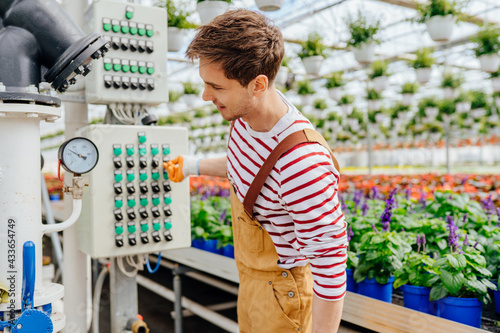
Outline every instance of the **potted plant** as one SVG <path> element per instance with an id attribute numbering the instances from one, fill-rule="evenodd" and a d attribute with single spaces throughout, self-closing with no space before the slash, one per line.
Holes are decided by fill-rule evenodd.
<path id="1" fill-rule="evenodd" d="M 498 54 L 500 47 L 500 32 L 497 26 L 490 24 L 486 24 L 479 31 L 471 40 L 476 43 L 474 50 L 477 57 L 480 63 L 480 67 L 482 71 L 489 72 L 493 72 L 497 71 L 500 65 L 500 58 Z"/>
<path id="2" fill-rule="evenodd" d="M 451 71 L 445 71 L 442 76 L 441 87 L 443 88 L 444 96 L 447 99 L 455 99 L 457 96 L 457 90 L 461 85 L 464 81 L 463 75 L 459 74 L 455 74 Z"/>
<path id="3" fill-rule="evenodd" d="M 375 46 L 379 42 L 375 37 L 380 28 L 380 19 L 373 22 L 369 21 L 362 13 L 363 12 L 359 11 L 356 19 L 350 17 L 347 21 L 348 29 L 350 34 L 350 38 L 346 45 L 352 47 L 355 58 L 359 63 L 370 63 L 374 61 Z"/>
<path id="4" fill-rule="evenodd" d="M 256 4 L 259 9 L 259 10 L 266 11 L 274 11 L 278 10 L 282 7 L 284 0 L 255 0 Z"/>
<path id="5" fill-rule="evenodd" d="M 368 103 L 368 107 L 369 111 L 373 111 L 381 109 L 380 108 L 380 101 L 382 98 L 381 94 L 374 89 L 372 88 L 368 88 L 366 94 L 366 99 Z"/>
<path id="6" fill-rule="evenodd" d="M 490 74 L 490 80 L 492 84 L 493 93 L 494 92 L 499 92 L 500 90 L 500 66 L 497 70 L 491 73 Z"/>
<path id="7" fill-rule="evenodd" d="M 455 99 L 456 109 L 457 113 L 466 113 L 470 111 L 471 107 L 471 96 L 470 92 L 466 91 L 460 91 L 457 98 Z"/>
<path id="8" fill-rule="evenodd" d="M 378 93 L 386 89 L 388 84 L 388 79 L 389 75 L 388 68 L 388 63 L 382 60 L 378 60 L 373 62 L 370 67 L 370 72 L 369 77 L 373 82 L 374 88 Z"/>
<path id="9" fill-rule="evenodd" d="M 431 0 L 425 3 L 421 3 L 417 5 L 417 10 L 419 14 L 418 22 L 426 24 L 429 35 L 435 41 L 442 42 L 447 41 L 451 38 L 456 20 L 461 14 L 460 4 L 455 0 Z"/>
<path id="10" fill-rule="evenodd" d="M 228 8 L 232 0 L 197 0 L 197 10 L 199 14 L 201 23 L 203 25 L 208 24 L 212 19 L 221 14 L 225 12 Z"/>
<path id="11" fill-rule="evenodd" d="M 492 96 L 494 98 L 495 104 L 497 108 L 500 108 L 500 92 L 494 92 Z"/>
<path id="12" fill-rule="evenodd" d="M 308 35 L 308 39 L 304 42 L 301 43 L 302 49 L 298 54 L 301 59 L 307 74 L 318 75 L 320 71 L 322 62 L 326 56 L 326 47 L 323 42 L 323 38 L 316 31 Z"/>
<path id="13" fill-rule="evenodd" d="M 483 117 L 486 113 L 486 109 L 488 105 L 487 97 L 485 93 L 481 91 L 472 91 L 470 92 L 471 100 L 471 112 L 470 110 L 471 116 L 475 119 L 479 119 Z"/>
<path id="14" fill-rule="evenodd" d="M 430 81 L 432 71 L 432 67 L 436 60 L 433 56 L 434 48 L 423 48 L 416 51 L 415 56 L 416 56 L 415 60 L 411 62 L 412 67 L 415 69 L 417 81 L 421 84 L 424 84 Z"/>
<path id="15" fill-rule="evenodd" d="M 344 114 L 344 115 L 348 115 L 352 113 L 353 110 L 354 96 L 347 94 L 346 94 L 342 96 L 338 102 L 338 104 L 341 108 Z"/>
<path id="16" fill-rule="evenodd" d="M 326 78 L 326 79 L 325 87 L 328 89 L 329 95 L 332 99 L 338 102 L 340 99 L 342 95 L 343 86 L 345 85 L 345 81 L 343 78 L 343 72 L 335 72 Z"/>
<path id="17" fill-rule="evenodd" d="M 403 98 L 402 100 L 402 104 L 408 106 L 412 104 L 413 96 L 418 90 L 419 86 L 418 83 L 412 82 L 408 82 L 404 83 L 401 88 L 401 93 Z"/>
<path id="18" fill-rule="evenodd" d="M 419 111 L 419 115 L 422 117 L 426 117 L 429 121 L 428 122 L 434 121 L 436 118 L 439 112 L 437 99 L 434 97 L 426 97 L 421 100 L 418 104 Z"/>
<path id="19" fill-rule="evenodd" d="M 178 52 L 183 45 L 186 39 L 186 30 L 196 28 L 195 24 L 189 22 L 188 18 L 192 13 L 182 9 L 186 7 L 186 3 L 182 1 L 177 4 L 172 0 L 158 0 L 155 5 L 158 7 L 165 8 L 167 12 L 167 33 L 168 37 L 167 46 L 169 52 Z"/>
<path id="20" fill-rule="evenodd" d="M 276 76 L 275 80 L 275 84 L 281 86 L 283 86 L 287 84 L 289 73 L 290 71 L 288 66 L 290 59 L 290 58 L 285 55 L 283 58 L 281 66 Z"/>
<path id="21" fill-rule="evenodd" d="M 196 85 L 191 82 L 185 82 L 183 83 L 184 91 L 183 100 L 189 108 L 192 108 L 197 99 L 200 92 L 200 90 Z"/>
<path id="22" fill-rule="evenodd" d="M 312 86 L 312 84 L 309 80 L 305 79 L 307 80 L 299 81 L 297 83 L 297 94 L 301 97 L 302 101 L 302 105 L 310 105 L 312 102 L 312 97 L 315 92 L 316 92 Z"/>

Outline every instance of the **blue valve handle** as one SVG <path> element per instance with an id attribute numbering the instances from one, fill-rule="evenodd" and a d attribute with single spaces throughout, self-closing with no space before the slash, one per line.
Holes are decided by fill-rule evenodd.
<path id="1" fill-rule="evenodd" d="M 23 270 L 22 293 L 22 312 L 27 308 L 33 308 L 33 301 L 35 285 L 35 275 L 36 271 L 35 254 L 35 244 L 31 241 L 26 241 L 23 246 Z"/>

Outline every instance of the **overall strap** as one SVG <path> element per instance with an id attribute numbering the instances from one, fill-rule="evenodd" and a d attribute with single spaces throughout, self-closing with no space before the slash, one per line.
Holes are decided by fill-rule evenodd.
<path id="1" fill-rule="evenodd" d="M 325 140 L 320 133 L 311 129 L 303 129 L 295 132 L 289 135 L 278 144 L 268 157 L 260 169 L 249 188 L 243 202 L 243 205 L 247 214 L 251 217 L 253 216 L 253 208 L 259 194 L 265 182 L 277 161 L 281 156 L 291 148 L 299 144 L 309 142 L 316 142 L 328 149 L 332 158 L 335 168 L 340 172 L 339 164 L 333 154 Z"/>

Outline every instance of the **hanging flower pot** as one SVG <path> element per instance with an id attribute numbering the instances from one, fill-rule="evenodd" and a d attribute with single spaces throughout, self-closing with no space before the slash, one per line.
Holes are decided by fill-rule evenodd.
<path id="1" fill-rule="evenodd" d="M 447 41 L 451 38 L 455 24 L 455 19 L 453 15 L 449 15 L 443 16 L 437 15 L 432 17 L 426 21 L 427 30 L 432 40 L 439 42 L 443 42 Z"/>
<path id="2" fill-rule="evenodd" d="M 491 78 L 491 82 L 493 91 L 496 92 L 500 92 L 500 77 L 493 77 L 495 78 Z"/>
<path id="3" fill-rule="evenodd" d="M 426 107 L 425 109 L 425 113 L 427 117 L 434 119 L 436 118 L 439 112 L 439 111 L 438 107 Z"/>
<path id="4" fill-rule="evenodd" d="M 450 297 L 446 297 L 438 301 L 439 313 L 440 317 L 475 327 L 480 328 L 481 324 L 482 306 L 484 305 L 476 298 L 466 298 Z"/>
<path id="5" fill-rule="evenodd" d="M 479 63 L 480 61 L 480 66 L 481 70 L 487 72 L 491 73 L 497 71 L 500 65 L 500 57 L 496 54 L 485 54 L 478 57 Z"/>
<path id="6" fill-rule="evenodd" d="M 256 4 L 260 10 L 265 11 L 275 11 L 280 9 L 283 4 L 284 0 L 255 0 Z"/>
<path id="7" fill-rule="evenodd" d="M 486 114 L 486 110 L 483 108 L 478 108 L 470 111 L 471 115 L 474 119 L 479 119 L 485 116 Z"/>
<path id="8" fill-rule="evenodd" d="M 284 86 L 288 80 L 289 70 L 289 68 L 287 67 L 281 66 L 279 70 L 275 79 L 275 84 L 280 86 Z"/>
<path id="9" fill-rule="evenodd" d="M 317 56 L 312 56 L 304 57 L 302 60 L 306 73 L 312 75 L 318 75 L 320 71 L 322 63 L 324 59 L 322 55 L 315 55 Z"/>
<path id="10" fill-rule="evenodd" d="M 402 104 L 406 106 L 410 106 L 412 104 L 414 96 L 414 94 L 406 93 L 404 94 L 402 94 Z"/>
<path id="11" fill-rule="evenodd" d="M 362 43 L 358 46 L 352 49 L 356 60 L 360 63 L 363 64 L 367 64 L 372 63 L 375 59 L 375 51 L 376 43 L 374 42 L 368 42 L 366 43 Z"/>
<path id="12" fill-rule="evenodd" d="M 392 297 L 394 277 L 393 276 L 389 278 L 389 282 L 385 284 L 381 284 L 377 282 L 374 278 L 370 279 L 365 279 L 358 284 L 358 293 L 362 295 L 370 297 L 386 302 L 391 303 L 392 301 Z"/>
<path id="13" fill-rule="evenodd" d="M 429 82 L 431 77 L 432 72 L 432 68 L 419 68 L 415 70 L 416 76 L 417 81 L 421 84 L 425 84 Z"/>
<path id="14" fill-rule="evenodd" d="M 309 95 L 300 95 L 301 97 L 301 105 L 305 106 L 308 105 L 312 105 L 313 99 L 313 95 L 307 94 Z"/>
<path id="15" fill-rule="evenodd" d="M 328 89 L 328 91 L 330 98 L 338 102 L 342 96 L 343 92 L 343 88 L 341 87 L 334 87 L 336 88 L 332 88 Z"/>
<path id="16" fill-rule="evenodd" d="M 352 113 L 354 106 L 351 104 L 344 104 L 340 105 L 342 111 L 344 115 L 350 115 Z"/>
<path id="17" fill-rule="evenodd" d="M 469 101 L 462 101 L 464 102 L 460 102 L 456 103 L 456 111 L 459 113 L 466 113 L 470 111 L 471 109 L 471 102 Z"/>
<path id="18" fill-rule="evenodd" d="M 369 111 L 376 111 L 380 109 L 380 100 L 367 100 L 368 106 Z"/>
<path id="19" fill-rule="evenodd" d="M 208 24 L 212 19 L 221 14 L 225 12 L 229 6 L 229 2 L 223 1 L 218 1 L 220 0 L 214 1 L 206 0 L 204 1 L 199 1 L 197 4 L 197 10 L 199 14 L 201 23 L 203 25 Z"/>
<path id="20" fill-rule="evenodd" d="M 446 88 L 443 88 L 444 98 L 447 99 L 455 99 L 457 97 L 458 91 L 457 89 L 448 87 L 444 87 Z"/>
<path id="21" fill-rule="evenodd" d="M 437 301 L 430 301 L 429 298 L 431 288 L 426 287 L 416 286 L 409 285 L 407 284 L 402 286 L 403 290 L 403 297 L 404 307 L 408 308 L 428 314 L 437 315 L 438 309 L 437 305 Z"/>
<path id="22" fill-rule="evenodd" d="M 388 84 L 388 77 L 386 76 L 380 76 L 373 78 L 373 87 L 375 91 L 380 92 L 384 91 L 387 88 Z"/>
<path id="23" fill-rule="evenodd" d="M 182 47 L 185 41 L 186 37 L 186 30 L 175 27 L 168 27 L 167 30 L 168 39 L 167 37 L 168 45 L 168 52 L 178 52 Z"/>

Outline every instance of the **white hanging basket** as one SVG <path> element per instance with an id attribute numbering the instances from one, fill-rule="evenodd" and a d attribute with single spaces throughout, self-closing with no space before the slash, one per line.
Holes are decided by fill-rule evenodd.
<path id="1" fill-rule="evenodd" d="M 490 73 L 495 72 L 499 69 L 500 63 L 500 57 L 496 54 L 486 54 L 478 57 L 478 59 L 480 63 L 480 67 L 482 71 L 488 72 Z"/>
<path id="2" fill-rule="evenodd" d="M 307 74 L 314 75 L 318 75 L 320 71 L 322 63 L 324 59 L 323 57 L 318 55 L 319 56 L 312 56 L 303 58 L 302 61 L 304 67 Z"/>
<path id="3" fill-rule="evenodd" d="M 457 113 L 466 113 L 470 111 L 471 109 L 471 102 L 465 101 L 464 102 L 460 102 L 456 103 L 456 109 Z"/>
<path id="4" fill-rule="evenodd" d="M 313 95 L 309 94 L 305 95 L 300 95 L 301 99 L 301 103 L 303 106 L 312 105 L 313 99 Z"/>
<path id="5" fill-rule="evenodd" d="M 197 3 L 197 10 L 199 14 L 201 23 L 203 25 L 207 24 L 214 18 L 219 15 L 224 13 L 227 9 L 229 7 L 229 3 L 224 1 L 211 1 L 205 0 Z"/>
<path id="6" fill-rule="evenodd" d="M 500 77 L 493 77 L 495 78 L 491 78 L 492 88 L 494 92 L 500 92 Z"/>
<path id="7" fill-rule="evenodd" d="M 457 89 L 448 87 L 444 87 L 446 88 L 443 88 L 444 98 L 447 99 L 455 99 L 457 97 L 458 91 Z"/>
<path id="8" fill-rule="evenodd" d="M 344 115 L 350 115 L 352 113 L 354 106 L 351 104 L 344 104 L 340 105 L 342 111 Z"/>
<path id="9" fill-rule="evenodd" d="M 421 84 L 425 84 L 429 82 L 431 77 L 432 72 L 432 68 L 419 68 L 415 70 L 416 74 L 416 78 L 419 83 Z"/>
<path id="10" fill-rule="evenodd" d="M 477 108 L 479 109 L 474 109 L 470 111 L 471 116 L 475 119 L 479 119 L 485 116 L 486 114 L 486 110 L 483 108 Z"/>
<path id="11" fill-rule="evenodd" d="M 377 77 L 372 80 L 373 82 L 374 87 L 372 88 L 377 92 L 381 92 L 385 90 L 387 88 L 388 84 L 388 77 L 386 76 L 379 76 L 381 77 Z"/>
<path id="12" fill-rule="evenodd" d="M 176 27 L 168 27 L 167 30 L 168 52 L 178 52 L 182 47 L 185 41 L 186 37 L 186 33 L 185 29 L 181 29 Z"/>
<path id="13" fill-rule="evenodd" d="M 336 88 L 332 88 L 328 89 L 328 91 L 330 98 L 338 102 L 341 98 L 343 94 L 343 88 L 341 87 L 334 87 Z"/>
<path id="14" fill-rule="evenodd" d="M 281 66 L 276 76 L 275 81 L 275 85 L 282 86 L 284 86 L 286 83 L 288 79 L 289 72 L 289 68 L 287 67 Z"/>
<path id="15" fill-rule="evenodd" d="M 403 94 L 402 95 L 402 104 L 406 106 L 409 106 L 413 103 L 414 95 L 415 94 L 405 93 Z"/>
<path id="16" fill-rule="evenodd" d="M 425 113 L 428 118 L 435 119 L 437 116 L 439 112 L 439 109 L 436 107 L 426 107 L 425 109 Z"/>
<path id="17" fill-rule="evenodd" d="M 495 97 L 495 104 L 497 108 L 500 108 L 500 97 Z"/>
<path id="18" fill-rule="evenodd" d="M 444 42 L 450 40 L 452 35 L 455 24 L 455 18 L 451 15 L 441 16 L 437 15 L 432 17 L 426 22 L 427 30 L 431 38 L 435 41 L 440 42 Z"/>
<path id="19" fill-rule="evenodd" d="M 280 9 L 283 4 L 284 0 L 255 0 L 256 4 L 260 10 L 265 11 L 275 11 Z"/>
<path id="20" fill-rule="evenodd" d="M 381 100 L 367 100 L 368 107 L 369 111 L 376 111 L 380 109 Z"/>
<path id="21" fill-rule="evenodd" d="M 363 43 L 358 46 L 360 47 L 353 47 L 353 51 L 355 58 L 359 63 L 363 64 L 367 64 L 372 63 L 375 59 L 375 49 L 376 43 L 374 42 L 369 42 L 367 43 Z"/>

